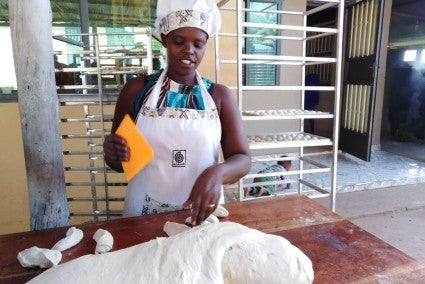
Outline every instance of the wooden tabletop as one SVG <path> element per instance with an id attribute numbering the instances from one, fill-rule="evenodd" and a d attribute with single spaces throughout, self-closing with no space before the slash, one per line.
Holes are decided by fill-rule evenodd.
<path id="1" fill-rule="evenodd" d="M 314 283 L 421 283 L 425 277 L 425 264 L 412 258 L 388 244 L 377 238 L 310 199 L 304 196 L 289 196 L 258 199 L 239 203 L 226 204 L 225 207 L 229 210 L 230 216 L 221 221 L 234 221 L 267 233 L 283 236 L 300 249 L 312 260 L 315 276 Z M 107 229 L 114 237 L 114 251 L 137 244 L 162 236 L 166 236 L 162 229 L 165 222 L 170 221 L 182 223 L 189 215 L 189 211 L 180 211 L 155 215 L 120 219 L 108 221 L 86 223 L 76 226 L 84 231 L 84 238 L 79 244 L 63 252 L 62 263 L 86 254 L 93 254 L 96 244 L 92 237 L 98 228 Z M 35 269 L 22 268 L 17 259 L 18 252 L 30 247 L 50 248 L 60 239 L 64 237 L 68 227 L 12 234 L 0 236 L 0 282 L 11 283 L 22 283 L 34 277 L 45 270 Z"/>

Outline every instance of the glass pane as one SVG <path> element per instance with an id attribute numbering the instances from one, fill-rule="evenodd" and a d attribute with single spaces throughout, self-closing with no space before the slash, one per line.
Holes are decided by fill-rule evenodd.
<path id="1" fill-rule="evenodd" d="M 156 14 L 156 6 L 157 0 L 128 0 L 124 1 L 118 0 L 87 0 L 89 33 L 104 33 L 110 30 L 118 31 L 119 33 L 138 32 L 143 32 L 147 26 L 153 26 Z M 74 44 L 62 42 L 58 40 L 53 40 L 53 49 L 57 52 L 55 65 L 60 64 L 61 68 L 81 66 L 81 56 L 76 56 L 72 51 L 78 51 L 82 48 L 77 44 L 82 42 L 82 37 L 79 35 L 72 35 L 81 33 L 80 10 L 80 1 L 60 0 L 51 0 L 53 34 L 58 35 L 66 35 L 66 39 L 74 43 Z M 7 94 L 16 93 L 17 88 L 12 51 L 12 45 L 10 35 L 10 31 L 8 9 L 8 0 L 0 0 L 0 37 L 3 41 L 0 45 L 0 61 L 2 65 L 0 76 L 0 94 Z M 116 46 L 120 45 L 130 49 L 134 49 L 144 42 L 144 38 L 138 38 L 131 35 L 122 34 L 108 37 L 105 43 Z M 162 63 L 161 55 L 162 51 L 162 46 L 157 42 L 153 41 L 154 57 L 154 64 L 156 69 L 160 68 Z M 67 75 L 74 75 L 73 83 L 80 83 L 81 75 L 71 73 Z M 93 43 L 90 37 L 91 45 Z"/>
<path id="2" fill-rule="evenodd" d="M 277 55 L 277 40 L 272 38 L 267 38 L 267 36 L 277 36 L 277 30 L 263 27 L 248 27 L 245 32 L 248 36 L 245 41 L 245 54 Z M 246 64 L 246 85 L 276 85 L 276 74 L 277 68 L 275 65 L 257 64 Z M 278 24 L 278 15 L 275 13 L 269 13 L 266 11 L 273 11 L 277 10 L 278 6 L 274 1 L 268 2 L 249 1 L 248 8 L 257 11 L 263 11 L 261 12 L 247 12 L 246 18 L 247 22 L 263 24 Z"/>

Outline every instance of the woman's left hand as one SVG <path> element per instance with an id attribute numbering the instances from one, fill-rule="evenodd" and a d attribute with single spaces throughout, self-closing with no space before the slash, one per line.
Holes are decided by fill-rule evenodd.
<path id="1" fill-rule="evenodd" d="M 209 167 L 205 170 L 196 180 L 194 184 L 190 195 L 186 202 L 182 205 L 185 207 L 192 205 L 191 211 L 192 215 L 191 214 L 192 225 L 199 225 L 211 214 L 212 214 L 218 205 L 221 196 L 222 176 L 220 169 L 220 164 Z"/>

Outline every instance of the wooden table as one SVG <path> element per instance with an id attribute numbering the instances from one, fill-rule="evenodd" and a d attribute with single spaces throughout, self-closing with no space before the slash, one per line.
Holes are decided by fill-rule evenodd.
<path id="1" fill-rule="evenodd" d="M 412 258 L 388 244 L 377 238 L 310 199 L 304 196 L 290 196 L 259 199 L 239 203 L 225 204 L 231 215 L 221 221 L 234 221 L 265 232 L 283 236 L 300 249 L 312 260 L 315 273 L 314 283 L 423 283 L 425 276 L 425 264 Z M 189 214 L 188 210 L 169 213 L 84 224 L 76 226 L 84 231 L 84 238 L 78 245 L 63 252 L 62 263 L 86 254 L 93 254 L 96 243 L 91 237 L 98 228 L 109 230 L 114 237 L 114 250 L 125 248 L 161 236 L 166 236 L 162 229 L 166 220 L 183 223 Z M 11 283 L 21 283 L 34 277 L 45 270 L 22 268 L 17 259 L 18 252 L 32 246 L 37 246 L 43 248 L 51 248 L 57 241 L 65 236 L 68 227 L 12 234 L 0 236 L 0 282 Z"/>

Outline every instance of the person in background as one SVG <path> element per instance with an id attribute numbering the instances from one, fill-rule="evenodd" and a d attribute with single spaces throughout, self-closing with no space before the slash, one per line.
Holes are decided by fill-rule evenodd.
<path id="1" fill-rule="evenodd" d="M 167 50 L 167 68 L 149 76 L 133 78 L 126 83 L 117 100 L 111 132 L 104 140 L 104 154 L 107 164 L 116 171 L 123 172 L 121 161 L 127 161 L 131 155 L 124 138 L 114 134 L 125 114 L 129 114 L 154 151 L 154 159 L 133 178 L 129 182 L 125 200 L 123 216 L 136 216 L 191 208 L 192 225 L 198 225 L 215 210 L 218 204 L 224 202 L 222 185 L 235 183 L 250 171 L 251 161 L 248 143 L 243 127 L 239 110 L 230 90 L 223 85 L 214 83 L 198 74 L 197 69 L 203 58 L 209 38 L 218 32 L 221 24 L 221 17 L 214 0 L 159 0 L 157 4 L 157 18 L 155 24 L 161 35 L 162 44 Z M 224 162 L 218 163 L 219 150 L 221 146 Z"/>
<path id="2" fill-rule="evenodd" d="M 276 184 L 262 185 L 244 188 L 244 196 L 250 195 L 257 197 L 271 195 L 275 193 L 276 189 L 282 186 L 281 182 L 280 184 Z M 258 174 L 267 173 L 273 173 L 287 171 L 291 169 L 292 164 L 291 160 L 280 160 L 275 164 L 267 167 L 259 171 Z M 254 183 L 267 182 L 272 182 L 285 180 L 285 177 L 283 175 L 279 176 L 272 176 L 258 177 L 254 178 Z M 287 189 L 289 189 L 291 185 L 290 183 L 287 183 L 285 187 Z M 288 156 L 280 156 L 284 158 Z"/>

